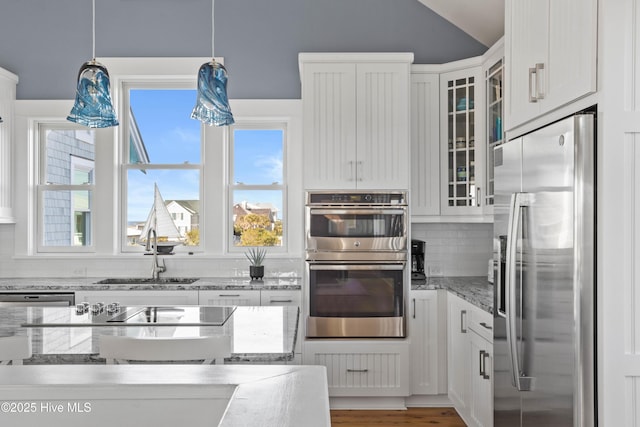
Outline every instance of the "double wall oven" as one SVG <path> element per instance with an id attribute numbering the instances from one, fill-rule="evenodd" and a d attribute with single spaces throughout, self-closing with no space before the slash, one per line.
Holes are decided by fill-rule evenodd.
<path id="1" fill-rule="evenodd" d="M 407 249 L 408 209 L 406 192 L 339 192 L 318 191 L 306 193 L 306 270 L 308 289 L 305 302 L 307 306 L 307 338 L 366 337 L 405 337 L 405 286 L 407 274 Z"/>

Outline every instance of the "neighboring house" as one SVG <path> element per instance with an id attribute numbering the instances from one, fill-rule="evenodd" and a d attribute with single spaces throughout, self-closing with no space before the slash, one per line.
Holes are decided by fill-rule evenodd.
<path id="1" fill-rule="evenodd" d="M 265 216 L 269 218 L 271 224 L 268 230 L 273 230 L 275 226 L 276 221 L 278 221 L 278 209 L 270 203 L 248 203 L 247 201 L 243 201 L 233 206 L 233 219 L 234 225 L 238 218 L 242 217 L 248 214 L 253 214 Z"/>
<path id="2" fill-rule="evenodd" d="M 199 229 L 199 222 L 200 200 L 167 200 L 165 203 L 172 218 L 182 237 L 185 237 L 187 232 L 193 229 Z"/>

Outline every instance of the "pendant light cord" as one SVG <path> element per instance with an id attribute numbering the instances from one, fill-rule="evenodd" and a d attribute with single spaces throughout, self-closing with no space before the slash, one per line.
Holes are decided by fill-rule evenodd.
<path id="1" fill-rule="evenodd" d="M 95 36 L 96 32 L 95 27 L 95 20 L 96 16 L 95 9 L 95 0 L 92 0 L 92 57 L 94 61 L 95 59 Z"/>

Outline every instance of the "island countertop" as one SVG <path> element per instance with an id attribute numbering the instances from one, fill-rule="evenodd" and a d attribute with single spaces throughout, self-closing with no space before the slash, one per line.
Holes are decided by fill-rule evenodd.
<path id="1" fill-rule="evenodd" d="M 291 361 L 294 356 L 299 324 L 299 308 L 295 306 L 260 306 L 238 307 L 222 326 L 177 326 L 163 325 L 119 326 L 85 326 L 25 327 L 21 325 L 32 323 L 34 319 L 46 319 L 50 323 L 61 325 L 73 322 L 76 307 L 7 307 L 0 310 L 0 336 L 25 335 L 31 337 L 33 357 L 23 363 L 28 364 L 102 363 L 103 359 L 98 358 L 98 336 L 103 334 L 139 337 L 187 337 L 229 335 L 231 339 L 231 355 L 224 363 L 261 363 Z"/>
<path id="2" fill-rule="evenodd" d="M 199 277 L 192 283 L 161 283 L 157 284 L 149 283 L 111 283 L 107 284 L 99 283 L 105 277 L 89 277 L 85 278 L 71 277 L 66 278 L 52 277 L 12 278 L 0 278 L 0 291 L 78 291 L 153 290 L 256 290 L 301 290 L 301 277 L 266 277 L 261 280 L 252 280 L 248 277 Z"/>

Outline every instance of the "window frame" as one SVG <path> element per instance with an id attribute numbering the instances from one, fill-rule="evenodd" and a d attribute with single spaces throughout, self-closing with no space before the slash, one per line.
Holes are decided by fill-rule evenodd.
<path id="1" fill-rule="evenodd" d="M 234 203 L 233 196 L 235 190 L 245 191 L 257 190 L 274 191 L 279 190 L 282 194 L 282 207 L 281 218 L 283 231 L 282 238 L 282 246 L 261 246 L 270 252 L 279 253 L 289 253 L 288 234 L 288 196 L 287 192 L 288 174 L 288 163 L 287 159 L 288 145 L 288 121 L 278 118 L 265 118 L 249 119 L 237 118 L 236 123 L 228 127 L 228 149 L 227 166 L 228 170 L 226 190 L 227 194 L 227 223 L 226 230 L 227 254 L 245 253 L 249 246 L 236 246 L 232 243 L 234 238 L 233 229 L 233 211 Z M 283 134 L 282 143 L 282 183 L 277 185 L 271 184 L 237 184 L 232 182 L 234 175 L 234 130 L 281 130 Z"/>
<path id="2" fill-rule="evenodd" d="M 97 150 L 94 151 L 93 170 L 93 184 L 56 184 L 47 182 L 47 131 L 52 130 L 77 131 L 88 131 L 85 127 L 72 123 L 60 118 L 41 120 L 34 123 L 35 141 L 35 154 L 36 164 L 34 169 L 37 174 L 35 182 L 35 208 L 36 212 L 35 237 L 35 246 L 37 253 L 95 253 L 95 220 L 93 198 L 96 188 L 96 169 L 99 165 Z M 59 246 L 45 245 L 44 235 L 45 231 L 44 216 L 44 195 L 45 191 L 87 191 L 92 202 L 90 211 L 92 219 L 90 226 L 91 245 L 76 246 L 71 244 L 67 246 Z M 73 231 L 75 227 L 74 212 L 72 208 L 69 217 L 73 241 Z M 73 161 L 70 161 L 70 172 L 73 172 Z M 69 155 L 74 159 L 84 159 L 79 156 Z M 94 145 L 97 137 L 94 133 Z M 88 163 L 90 159 L 85 159 Z"/>

